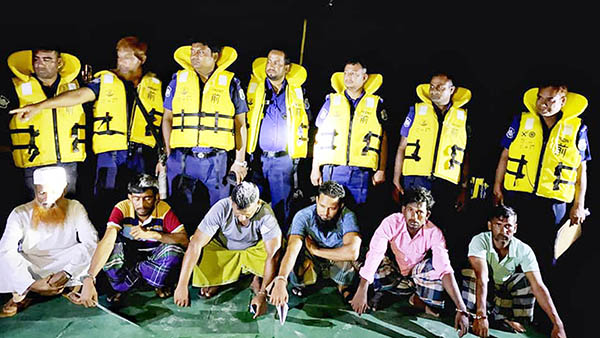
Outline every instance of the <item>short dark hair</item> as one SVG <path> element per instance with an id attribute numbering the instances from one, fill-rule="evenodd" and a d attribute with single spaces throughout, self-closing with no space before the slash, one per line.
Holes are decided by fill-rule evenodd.
<path id="1" fill-rule="evenodd" d="M 283 53 L 284 55 L 284 64 L 287 65 L 291 64 L 291 60 L 288 53 L 286 49 L 278 47 L 274 47 L 269 50 L 269 54 L 272 51 L 279 51 Z"/>
<path id="2" fill-rule="evenodd" d="M 428 211 L 430 211 L 435 203 L 434 199 L 430 191 L 423 187 L 417 187 L 415 188 L 407 189 L 404 194 L 402 200 L 402 206 L 405 206 L 411 203 L 425 203 Z"/>
<path id="3" fill-rule="evenodd" d="M 435 77 L 444 77 L 448 79 L 451 83 L 453 86 L 454 84 L 453 76 L 446 72 L 437 71 L 433 71 L 431 76 L 430 79 L 432 79 Z"/>
<path id="4" fill-rule="evenodd" d="M 259 188 L 253 183 L 244 181 L 235 186 L 232 190 L 230 195 L 232 202 L 236 204 L 239 209 L 243 210 L 247 208 L 251 204 L 258 201 L 259 197 Z"/>
<path id="5" fill-rule="evenodd" d="M 568 87 L 563 82 L 559 81 L 546 81 L 540 83 L 538 88 L 541 90 L 545 88 L 552 88 L 556 90 L 561 94 L 564 96 L 566 96 L 568 92 Z"/>
<path id="6" fill-rule="evenodd" d="M 151 175 L 147 174 L 137 174 L 128 184 L 128 192 L 131 194 L 136 194 L 143 193 L 150 188 L 154 194 L 157 194 L 159 190 L 158 186 L 158 182 L 157 178 Z"/>
<path id="7" fill-rule="evenodd" d="M 322 183 L 318 188 L 318 193 L 326 195 L 332 198 L 338 198 L 342 202 L 345 197 L 345 191 L 343 186 L 337 182 L 330 180 Z"/>
<path id="8" fill-rule="evenodd" d="M 37 48 L 33 48 L 32 51 L 33 56 L 36 52 L 41 51 L 52 51 L 56 53 L 59 58 L 61 57 L 61 49 L 59 46 L 47 45 L 39 45 L 35 47 Z"/>
<path id="9" fill-rule="evenodd" d="M 517 219 L 517 215 L 516 211 L 512 208 L 502 204 L 492 207 L 488 215 L 488 221 L 490 221 L 495 218 L 500 219 L 508 219 L 512 217 L 514 217 L 516 223 Z"/>
<path id="10" fill-rule="evenodd" d="M 345 62 L 344 67 L 347 65 L 360 65 L 368 73 L 367 66 L 364 60 L 357 58 L 350 58 Z"/>
<path id="11" fill-rule="evenodd" d="M 192 44 L 196 43 L 200 43 L 204 45 L 208 46 L 211 51 L 211 53 L 220 53 L 222 49 L 223 45 L 215 41 L 209 40 L 205 38 L 191 37 L 190 36 L 187 40 L 187 44 L 191 46 Z"/>

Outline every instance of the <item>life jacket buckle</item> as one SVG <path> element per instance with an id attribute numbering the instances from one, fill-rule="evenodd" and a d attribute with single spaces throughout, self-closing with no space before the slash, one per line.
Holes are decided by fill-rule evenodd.
<path id="1" fill-rule="evenodd" d="M 376 137 L 380 139 L 382 137 L 370 131 L 364 136 L 363 141 L 367 144 L 363 148 L 361 152 L 361 153 L 363 156 L 367 155 L 368 151 L 374 151 L 378 153 L 379 153 L 379 149 L 371 147 L 370 148 L 370 143 L 371 137 Z"/>
<path id="2" fill-rule="evenodd" d="M 215 134 L 217 133 L 219 129 L 218 125 L 219 113 L 218 111 L 215 111 L 214 116 L 214 128 L 213 130 Z"/>
<path id="3" fill-rule="evenodd" d="M 554 174 L 556 178 L 553 182 L 553 190 L 555 191 L 560 189 L 560 184 L 564 184 L 573 185 L 575 184 L 575 181 L 562 180 L 561 177 L 562 170 L 564 169 L 573 171 L 575 168 L 565 165 L 561 162 L 560 161 L 556 167 L 555 166 Z"/>
<path id="4" fill-rule="evenodd" d="M 304 134 L 303 130 L 306 128 L 308 128 L 308 125 L 301 123 L 298 128 L 298 139 L 301 141 L 308 141 L 308 138 L 304 136 Z"/>
<path id="5" fill-rule="evenodd" d="M 525 176 L 523 172 L 525 166 L 528 162 L 525 158 L 525 154 L 522 154 L 520 159 L 512 158 L 513 157 L 508 157 L 508 161 L 520 163 L 519 164 L 517 168 L 517 171 L 512 171 L 507 169 L 505 173 L 513 175 L 515 176 L 514 185 L 515 187 L 518 179 L 521 179 L 525 177 Z"/>
<path id="6" fill-rule="evenodd" d="M 339 135 L 335 129 L 330 132 L 326 132 L 320 133 L 321 137 L 326 136 L 331 136 L 330 141 L 332 141 L 328 144 L 320 146 L 320 149 L 332 149 L 332 150 L 336 149 L 336 147 L 334 143 L 334 140 L 337 135 Z"/>
<path id="7" fill-rule="evenodd" d="M 452 152 L 451 153 L 451 158 L 449 162 L 449 168 L 452 169 L 454 168 L 454 165 L 460 165 L 463 163 L 455 159 L 457 155 L 458 151 L 463 152 L 464 154 L 465 149 L 460 147 L 455 144 L 451 148 Z"/>
<path id="8" fill-rule="evenodd" d="M 80 151 L 78 147 L 78 143 L 83 143 L 85 140 L 80 139 L 78 133 L 78 129 L 85 129 L 85 126 L 75 123 L 72 128 L 71 131 L 71 138 L 73 138 L 74 139 L 72 143 L 72 151 L 76 153 Z"/>
<path id="9" fill-rule="evenodd" d="M 407 143 L 407 147 L 410 146 L 414 146 L 415 148 L 412 154 L 408 156 L 405 156 L 405 159 L 411 159 L 417 162 L 421 160 L 421 157 L 418 155 L 421 147 L 420 143 L 420 139 L 417 139 L 415 143 Z"/>
<path id="10" fill-rule="evenodd" d="M 39 136 L 40 134 L 39 130 L 35 130 L 33 125 L 29 125 L 27 129 L 14 129 L 9 131 L 10 134 L 26 133 L 30 135 L 29 141 L 27 145 L 13 145 L 12 148 L 15 149 L 27 149 L 27 154 L 31 156 L 28 159 L 29 162 L 33 162 L 33 161 L 40 153 L 39 149 L 35 142 L 35 138 Z"/>

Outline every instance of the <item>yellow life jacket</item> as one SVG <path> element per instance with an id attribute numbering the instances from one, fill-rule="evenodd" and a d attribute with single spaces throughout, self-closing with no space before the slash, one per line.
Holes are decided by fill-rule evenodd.
<path id="1" fill-rule="evenodd" d="M 466 123 L 467 119 L 467 111 L 461 107 L 471 100 L 471 93 L 467 88 L 458 87 L 452 97 L 452 106 L 446 113 L 441 128 L 429 94 L 429 84 L 422 84 L 417 87 L 417 94 L 422 102 L 415 104 L 415 115 L 408 135 L 402 171 L 403 176 L 436 176 L 458 185 L 460 178 L 461 167 L 467 143 Z"/>
<path id="2" fill-rule="evenodd" d="M 190 62 L 191 46 L 184 46 L 177 49 L 174 54 L 174 58 L 184 69 L 177 72 L 177 82 L 172 104 L 172 112 L 173 116 L 170 143 L 171 148 L 190 147 L 209 147 L 227 150 L 235 148 L 235 131 L 234 122 L 235 108 L 230 96 L 229 88 L 235 74 L 224 70 L 237 59 L 237 52 L 232 47 L 223 47 L 213 73 L 204 85 L 202 92 L 202 100 L 200 100 L 200 79 Z"/>
<path id="3" fill-rule="evenodd" d="M 536 195 L 570 203 L 573 199 L 575 192 L 575 184 L 577 180 L 577 171 L 581 161 L 581 156 L 576 143 L 577 136 L 582 122 L 578 116 L 586 109 L 588 102 L 586 98 L 576 93 L 568 93 L 566 103 L 562 110 L 563 116 L 552 128 L 544 147 L 542 119 L 536 112 L 536 104 L 538 92 L 538 88 L 532 88 L 525 93 L 524 102 L 529 111 L 522 113 L 519 129 L 516 137 L 509 147 L 507 167 L 504 179 L 504 187 L 508 190 L 535 193 Z"/>
<path id="4" fill-rule="evenodd" d="M 303 93 L 301 86 L 306 79 L 307 75 L 305 68 L 297 64 L 291 63 L 290 70 L 286 76 L 287 85 L 285 89 L 285 97 L 287 116 L 287 132 L 288 138 L 287 147 L 287 151 L 291 158 L 306 158 L 308 147 L 308 117 L 305 109 Z M 248 116 L 248 129 L 247 152 L 252 154 L 255 150 L 258 142 L 261 125 L 264 114 L 266 70 L 267 58 L 257 58 L 253 63 L 253 73 L 250 80 L 247 93 L 249 109 Z"/>
<path id="5" fill-rule="evenodd" d="M 115 73 L 107 70 L 96 73 L 94 77 L 99 77 L 101 82 L 99 95 L 94 105 L 93 148 L 95 154 L 111 151 L 127 150 L 129 141 L 153 147 L 156 145 L 156 141 L 150 130 L 141 110 L 135 101 L 129 103 L 135 107 L 130 116 L 130 121 L 127 120 L 127 113 L 128 105 L 125 84 Z M 161 81 L 152 73 L 147 73 L 142 78 L 136 89 L 141 102 L 152 119 L 155 128 L 159 128 L 162 119 L 163 103 Z"/>
<path id="6" fill-rule="evenodd" d="M 365 93 L 357 105 L 353 117 L 350 116 L 351 110 L 350 104 L 345 95 L 345 86 L 343 82 L 343 72 L 333 73 L 331 83 L 336 92 L 329 95 L 330 107 L 329 111 L 318 130 L 314 147 L 314 158 L 321 164 L 345 165 L 369 168 L 377 170 L 379 163 L 379 159 L 383 130 L 377 116 L 377 107 L 381 98 L 373 94 L 382 85 L 383 77 L 379 74 L 370 74 L 364 86 Z"/>
<path id="7" fill-rule="evenodd" d="M 20 168 L 24 168 L 61 163 L 77 162 L 84 161 L 86 157 L 85 142 L 85 114 L 81 105 L 76 105 L 71 107 L 43 110 L 27 121 L 23 121 L 14 115 L 9 124 L 13 159 L 16 166 Z M 12 80 L 16 90 L 20 107 L 47 99 L 40 83 L 35 77 L 32 62 L 32 50 L 14 52 L 7 58 L 8 65 L 15 76 Z M 81 68 L 80 62 L 76 57 L 66 53 L 60 53 L 64 64 L 59 72 L 60 78 L 56 95 L 63 92 L 79 88 L 76 78 Z"/>

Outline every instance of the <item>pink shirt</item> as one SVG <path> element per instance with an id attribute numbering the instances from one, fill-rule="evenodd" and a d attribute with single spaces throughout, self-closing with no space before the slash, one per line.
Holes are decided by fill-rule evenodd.
<path id="1" fill-rule="evenodd" d="M 421 228 L 413 238 L 409 235 L 404 217 L 402 213 L 395 213 L 385 218 L 375 232 L 370 242 L 370 246 L 366 258 L 364 265 L 360 271 L 360 276 L 372 284 L 376 272 L 386 252 L 388 243 L 391 243 L 391 247 L 402 275 L 407 276 L 411 274 L 412 269 L 415 265 L 423 260 L 428 250 L 432 249 L 432 260 L 434 271 L 432 278 L 441 279 L 444 274 L 453 273 L 448 254 L 444 237 L 442 231 L 429 221 Z"/>

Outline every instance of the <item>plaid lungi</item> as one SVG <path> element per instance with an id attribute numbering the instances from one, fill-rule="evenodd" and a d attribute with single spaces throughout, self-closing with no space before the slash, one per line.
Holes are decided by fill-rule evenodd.
<path id="1" fill-rule="evenodd" d="M 487 303 L 488 317 L 492 320 L 502 320 L 506 319 L 520 322 L 524 324 L 530 323 L 533 319 L 535 299 L 528 281 L 524 273 L 514 273 L 508 280 L 501 284 L 497 284 L 492 281 L 488 283 L 488 298 Z M 474 269 L 462 269 L 463 278 L 461 295 L 469 311 L 476 312 L 476 281 Z"/>
<path id="2" fill-rule="evenodd" d="M 157 288 L 165 286 L 170 272 L 176 269 L 179 269 L 185 252 L 183 248 L 177 245 L 163 243 L 154 248 L 142 248 L 138 246 L 132 241 L 117 241 L 111 254 L 107 262 L 103 268 L 113 289 L 118 292 L 123 292 L 127 291 L 133 287 L 141 277 L 150 285 Z"/>
<path id="3" fill-rule="evenodd" d="M 414 266 L 409 276 L 402 276 L 396 262 L 385 255 L 374 277 L 373 288 L 375 292 L 383 291 L 402 296 L 412 295 L 414 293 L 426 303 L 429 307 L 444 308 L 443 294 L 444 290 L 441 279 L 435 279 L 430 276 L 434 271 L 431 258 L 427 258 Z"/>
<path id="4" fill-rule="evenodd" d="M 311 255 L 304 246 L 297 258 L 293 271 L 289 275 L 290 284 L 295 287 L 304 287 L 310 285 L 315 284 L 319 278 L 324 279 L 332 279 L 336 284 L 346 286 L 351 285 L 354 281 L 360 268 L 358 261 L 335 261 Z"/>

